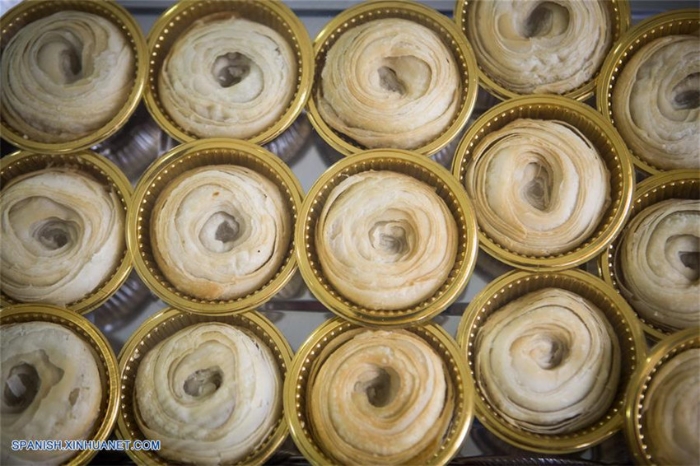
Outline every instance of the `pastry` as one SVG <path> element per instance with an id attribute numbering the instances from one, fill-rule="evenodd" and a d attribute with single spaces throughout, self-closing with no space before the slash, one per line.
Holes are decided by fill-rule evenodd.
<path id="1" fill-rule="evenodd" d="M 673 331 L 700 325 L 700 283 L 698 259 L 700 255 L 700 200 L 686 199 L 669 199 L 651 205 L 640 211 L 629 223 L 623 234 L 618 253 L 620 272 L 617 276 L 620 291 L 640 316 L 651 323 Z"/>
<path id="2" fill-rule="evenodd" d="M 249 139 L 273 125 L 283 114 L 289 105 L 295 92 L 297 80 L 296 58 L 290 46 L 280 34 L 265 25 L 240 17 L 230 12 L 222 12 L 200 18 L 176 40 L 164 61 L 158 77 L 158 89 L 160 100 L 169 117 L 185 130 L 201 138 L 222 137 Z"/>
<path id="3" fill-rule="evenodd" d="M 700 423 L 698 416 L 700 409 L 700 348 L 692 348 L 679 353 L 661 366 L 653 376 L 644 397 L 641 419 L 645 442 L 655 464 L 682 465 L 700 464 Z"/>
<path id="4" fill-rule="evenodd" d="M 320 447 L 341 464 L 424 464 L 439 448 L 452 418 L 453 404 L 452 397 L 453 389 L 444 364 L 438 354 L 423 340 L 414 334 L 405 330 L 383 331 L 364 330 L 332 351 L 322 363 L 312 385 L 307 388 L 309 417 Z"/>
<path id="5" fill-rule="evenodd" d="M 117 115 L 126 102 L 134 83 L 134 54 L 127 39 L 117 26 L 101 16 L 81 11 L 66 10 L 28 23 L 13 36 L 3 50 L 1 60 L 1 96 L 3 120 L 27 139 L 47 143 L 59 143 L 76 140 L 101 128 Z"/>
<path id="6" fill-rule="evenodd" d="M 546 256 L 566 252 L 585 242 L 598 226 L 610 202 L 609 174 L 604 162 L 591 142 L 578 130 L 567 123 L 551 120 L 518 119 L 485 136 L 475 149 L 467 167 L 465 186 L 475 206 L 479 226 L 491 239 L 509 250 L 523 255 Z"/>
<path id="7" fill-rule="evenodd" d="M 546 288 L 527 294 L 495 311 L 477 331 L 475 342 L 475 376 L 478 386 L 490 404 L 506 422 L 524 430 L 539 434 L 567 434 L 589 426 L 605 415 L 615 398 L 620 377 L 621 352 L 615 331 L 602 312 L 589 301 L 567 290 L 556 288 Z"/>
<path id="8" fill-rule="evenodd" d="M 278 187 L 265 177 L 247 168 L 233 165 L 203 166 L 185 172 L 166 185 L 156 200 L 151 219 L 151 240 L 154 256 L 162 273 L 178 290 L 200 299 L 217 300 L 235 299 L 252 293 L 262 287 L 276 274 L 288 255 L 293 227 L 293 219 Z"/>
<path id="9" fill-rule="evenodd" d="M 333 188 L 323 206 L 315 231 L 315 242 L 320 264 L 325 277 L 342 295 L 353 302 L 370 309 L 393 310 L 411 307 L 430 297 L 442 286 L 454 266 L 457 250 L 457 225 L 444 200 L 437 195 L 434 188 L 408 175 L 389 171 L 366 171 L 348 177 Z"/>
<path id="10" fill-rule="evenodd" d="M 96 290 L 113 275 L 125 255 L 124 228 L 124 209 L 118 194 L 109 186 L 99 182 L 77 169 L 55 167 L 33 172 L 14 178 L 0 191 L 0 231 L 2 235 L 2 247 L 0 251 L 0 275 L 2 292 L 18 302 L 40 302 L 65 305 L 78 301 Z"/>
<path id="11" fill-rule="evenodd" d="M 11 450 L 11 440 L 88 440 L 92 436 L 95 424 L 99 416 L 102 399 L 102 383 L 96 358 L 88 344 L 66 327 L 54 323 L 34 321 L 0 326 L 1 365 L 2 383 L 1 428 L 2 464 L 61 464 L 77 453 L 71 450 Z"/>
<path id="12" fill-rule="evenodd" d="M 635 156 L 653 166 L 666 170 L 677 169 L 700 169 L 700 157 L 697 152 L 700 145 L 700 41 L 696 35 L 672 35 L 656 39 L 637 50 L 621 71 L 612 92 L 612 114 L 616 127 Z"/>
<path id="13" fill-rule="evenodd" d="M 351 28 L 341 34 L 327 52 L 316 99 L 319 113 L 325 122 L 333 129 L 353 139 L 367 148 L 389 147 L 403 149 L 415 149 L 430 142 L 446 131 L 458 112 L 461 90 L 460 73 L 451 52 L 435 33 L 426 27 L 412 21 L 396 18 L 376 19 Z"/>
<path id="14" fill-rule="evenodd" d="M 607 1 L 581 1 L 563 0 L 545 1 L 486 0 L 471 2 L 464 27 L 467 37 L 472 45 L 479 65 L 486 75 L 503 88 L 518 94 L 565 94 L 587 83 L 596 75 L 612 45 L 613 25 L 608 13 Z"/>
<path id="15" fill-rule="evenodd" d="M 135 402 L 137 424 L 146 438 L 161 441 L 160 457 L 178 462 L 202 464 L 232 464 L 245 459 L 273 430 L 280 420 L 282 411 L 282 380 L 272 351 L 258 338 L 246 330 L 222 323 L 210 322 L 189 326 L 160 342 L 147 353 L 139 365 L 135 381 Z"/>

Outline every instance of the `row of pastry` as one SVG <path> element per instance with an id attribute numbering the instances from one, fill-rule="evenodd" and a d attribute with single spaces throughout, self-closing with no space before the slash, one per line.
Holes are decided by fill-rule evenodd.
<path id="1" fill-rule="evenodd" d="M 643 170 L 650 171 L 698 167 L 698 69 L 697 10 L 679 10 L 650 18 L 628 31 L 631 9 L 626 1 L 556 2 L 456 1 L 454 21 L 424 5 L 411 2 L 363 2 L 344 11 L 323 28 L 313 44 L 298 17 L 281 2 L 180 2 L 163 14 L 148 33 L 148 43 L 128 12 L 112 2 L 97 8 L 89 2 L 66 12 L 58 5 L 23 4 L 3 16 L 7 44 L 2 54 L 3 137 L 20 147 L 40 152 L 84 149 L 109 136 L 129 118 L 143 94 L 148 109 L 165 131 L 182 143 L 200 138 L 229 137 L 264 144 L 290 125 L 306 105 L 316 130 L 337 150 L 346 155 L 370 148 L 400 148 L 431 155 L 457 136 L 467 123 L 475 102 L 478 83 L 503 100 L 524 95 L 559 95 L 582 100 L 596 93 L 598 109 L 618 130 Z"/>

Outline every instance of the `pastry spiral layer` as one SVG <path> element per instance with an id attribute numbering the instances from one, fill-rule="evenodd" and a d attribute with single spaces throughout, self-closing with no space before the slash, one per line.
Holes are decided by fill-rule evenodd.
<path id="1" fill-rule="evenodd" d="M 97 362 L 89 345 L 67 328 L 57 324 L 37 321 L 1 326 L 0 333 L 2 387 L 1 422 L 2 464 L 61 464 L 74 455 L 76 451 L 24 450 L 12 451 L 11 442 L 17 439 L 40 440 L 86 440 L 90 438 L 99 415 L 102 398 L 102 383 Z"/>
<path id="2" fill-rule="evenodd" d="M 234 463 L 243 459 L 265 440 L 279 422 L 281 415 L 281 376 L 271 350 L 255 336 L 245 330 L 227 324 L 210 322 L 190 326 L 162 341 L 148 352 L 139 366 L 135 381 L 135 397 L 138 426 L 147 438 L 161 441 L 160 456 L 180 462 L 202 464 Z"/>
<path id="3" fill-rule="evenodd" d="M 371 21 L 346 30 L 330 48 L 325 58 L 317 100 L 319 114 L 329 126 L 369 148 L 389 147 L 404 149 L 415 149 L 435 139 L 448 128 L 459 107 L 461 88 L 459 71 L 451 52 L 433 31 L 415 22 L 396 18 L 386 18 Z"/>
<path id="4" fill-rule="evenodd" d="M 619 265 L 621 273 L 617 275 L 620 290 L 638 314 L 650 322 L 668 329 L 677 330 L 700 325 L 700 271 L 699 267 L 700 247 L 700 200 L 684 199 L 669 199 L 654 204 L 642 210 L 629 222 L 621 241 L 619 251 Z"/>
<path id="5" fill-rule="evenodd" d="M 230 165 L 200 167 L 183 173 L 167 184 L 156 200 L 151 218 L 151 241 L 155 259 L 165 277 L 181 291 L 201 299 L 234 299 L 254 292 L 270 280 L 278 271 L 288 253 L 293 226 L 293 220 L 279 188 L 267 178 L 245 167 Z"/>
<path id="6" fill-rule="evenodd" d="M 520 94 L 564 94 L 582 86 L 596 75 L 612 45 L 613 26 L 604 1 L 537 0 L 531 1 L 498 0 L 474 1 L 470 6 L 465 26 L 467 36 L 473 46 L 478 64 L 491 79 L 508 90 Z"/>
<path id="7" fill-rule="evenodd" d="M 116 192 L 85 174 L 69 168 L 48 168 L 17 177 L 9 182 L 0 193 L 0 205 L 2 244 L 0 251 L 0 272 L 2 292 L 19 302 L 41 302 L 64 305 L 80 300 L 99 288 L 115 271 L 125 254 L 124 233 L 124 209 Z"/>
<path id="8" fill-rule="evenodd" d="M 309 416 L 320 446 L 341 464 L 419 464 L 428 460 L 438 449 L 452 417 L 453 404 L 452 397 L 453 389 L 443 362 L 437 353 L 421 338 L 405 330 L 385 331 L 368 331 L 358 334 L 334 350 L 323 362 L 312 386 L 308 387 Z"/>
<path id="9" fill-rule="evenodd" d="M 115 117 L 126 102 L 134 82 L 134 56 L 131 46 L 117 26 L 100 16 L 80 11 L 62 11 L 27 24 L 12 37 L 3 51 L 1 61 L 1 97 L 3 118 L 10 126 L 29 139 L 47 143 L 57 143 L 75 140 L 99 129 Z"/>
<path id="10" fill-rule="evenodd" d="M 659 38 L 645 45 L 636 52 L 622 70 L 613 89 L 612 98 L 612 108 L 615 125 L 627 144 L 637 157 L 656 167 L 667 170 L 686 168 L 700 169 L 700 158 L 697 151 L 700 146 L 700 42 L 695 35 L 673 35 Z"/>
<path id="11" fill-rule="evenodd" d="M 569 291 L 557 288 L 546 288 L 526 295 L 509 303 L 488 317 L 485 323 L 477 331 L 475 343 L 475 375 L 478 386 L 499 415 L 509 423 L 528 431 L 541 434 L 561 434 L 570 433 L 590 425 L 603 416 L 610 406 L 616 394 L 620 375 L 621 354 L 618 340 L 613 328 L 601 311 L 585 299 Z"/>
<path id="12" fill-rule="evenodd" d="M 642 422 L 645 440 L 656 464 L 700 464 L 700 421 L 697 416 L 700 411 L 700 349 L 692 348 L 680 353 L 667 362 L 654 374 L 644 398 L 642 413 Z"/>
<path id="13" fill-rule="evenodd" d="M 315 237 L 317 253 L 325 277 L 347 299 L 371 309 L 395 310 L 414 306 L 434 294 L 446 280 L 455 263 L 457 251 L 457 225 L 445 202 L 432 187 L 410 176 L 390 171 L 367 171 L 350 176 L 333 188 L 324 204 L 317 223 Z"/>
<path id="14" fill-rule="evenodd" d="M 200 137 L 223 137 L 248 139 L 265 130 L 277 121 L 288 107 L 296 88 L 297 77 L 296 58 L 290 46 L 280 34 L 265 25 L 241 18 L 231 13 L 217 13 L 199 19 L 177 39 L 164 61 L 159 76 L 159 91 L 160 99 L 169 116 L 184 129 Z"/>
<path id="15" fill-rule="evenodd" d="M 491 238 L 504 247 L 519 254 L 543 256 L 565 252 L 583 243 L 597 228 L 610 202 L 609 172 L 593 144 L 573 126 L 557 121 L 518 119 L 484 137 L 474 150 L 465 175 L 465 187 L 474 203 L 480 228 Z"/>

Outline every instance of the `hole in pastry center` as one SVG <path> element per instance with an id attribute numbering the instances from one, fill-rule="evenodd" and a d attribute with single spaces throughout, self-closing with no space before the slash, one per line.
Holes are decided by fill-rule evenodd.
<path id="1" fill-rule="evenodd" d="M 689 282 L 694 282 L 700 279 L 700 237 L 690 234 L 671 235 L 666 241 L 665 248 L 665 254 L 668 261 L 673 264 L 675 269 L 685 277 Z"/>
<path id="2" fill-rule="evenodd" d="M 395 222 L 385 221 L 375 223 L 370 232 L 370 240 L 371 244 L 374 249 L 388 254 L 394 256 L 401 256 L 408 248 L 408 244 L 404 227 Z"/>
<path id="3" fill-rule="evenodd" d="M 52 79 L 56 82 L 62 84 L 71 84 L 82 78 L 83 67 L 82 60 L 82 43 L 74 37 L 52 37 L 53 40 L 49 41 L 40 48 L 37 56 L 37 60 L 40 68 Z"/>
<path id="4" fill-rule="evenodd" d="M 27 363 L 23 363 L 11 368 L 8 376 L 5 382 L 3 393 L 3 404 L 10 408 L 11 412 L 20 412 L 30 405 L 36 396 L 41 384 L 41 380 L 35 367 Z"/>
<path id="5" fill-rule="evenodd" d="M 389 404 L 393 398 L 397 387 L 393 387 L 391 374 L 386 370 L 382 368 L 376 368 L 366 380 L 358 381 L 355 385 L 355 391 L 365 393 L 370 404 L 379 408 Z"/>
<path id="6" fill-rule="evenodd" d="M 383 88 L 391 92 L 396 92 L 402 95 L 406 93 L 406 90 L 404 85 L 398 77 L 396 73 L 393 69 L 386 66 L 383 66 L 378 69 L 378 73 L 380 78 L 380 83 Z"/>
<path id="7" fill-rule="evenodd" d="M 525 168 L 525 180 L 529 180 L 525 183 L 523 195 L 527 202 L 537 209 L 543 211 L 549 207 L 551 200 L 551 192 L 552 188 L 549 173 L 542 165 L 535 163 L 529 163 Z"/>
<path id="8" fill-rule="evenodd" d="M 221 222 L 217 228 L 215 234 L 215 239 L 223 243 L 233 242 L 238 237 L 239 231 L 239 226 L 235 219 L 229 216 L 229 217 Z"/>
<path id="9" fill-rule="evenodd" d="M 231 87 L 239 83 L 249 75 L 253 61 L 243 54 L 236 52 L 230 52 L 215 59 L 212 71 L 214 77 L 221 86 L 225 88 Z"/>
<path id="10" fill-rule="evenodd" d="M 44 247 L 49 250 L 57 250 L 72 242 L 70 228 L 67 222 L 61 220 L 55 219 L 54 220 L 50 220 L 43 224 L 34 234 L 35 239 Z"/>
<path id="11" fill-rule="evenodd" d="M 695 280 L 699 279 L 700 273 L 699 267 L 700 259 L 700 252 L 695 251 L 697 252 L 680 251 L 679 254 L 679 258 L 685 267 L 694 271 Z"/>
<path id="12" fill-rule="evenodd" d="M 241 226 L 234 216 L 225 212 L 219 211 L 210 216 L 204 224 L 199 234 L 199 239 L 202 245 L 211 252 L 220 253 L 229 251 L 235 246 L 235 242 L 243 233 Z"/>
<path id="13" fill-rule="evenodd" d="M 186 379 L 183 387 L 185 392 L 189 395 L 195 397 L 201 397 L 210 395 L 218 390 L 222 384 L 223 378 L 221 370 L 217 367 L 209 367 L 211 368 L 197 370 Z"/>
<path id="14" fill-rule="evenodd" d="M 693 109 L 700 108 L 700 73 L 692 73 L 675 86 L 672 92 L 674 95 L 673 104 L 676 109 Z"/>
<path id="15" fill-rule="evenodd" d="M 568 9 L 554 2 L 542 2 L 531 12 L 524 24 L 524 37 L 529 38 L 551 35 L 558 35 L 564 32 L 569 22 L 569 13 Z"/>

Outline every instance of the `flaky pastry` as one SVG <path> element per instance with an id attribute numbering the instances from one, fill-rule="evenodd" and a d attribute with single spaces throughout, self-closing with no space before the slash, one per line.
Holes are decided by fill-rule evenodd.
<path id="1" fill-rule="evenodd" d="M 568 251 L 583 243 L 597 228 L 610 202 L 609 173 L 604 162 L 591 142 L 578 130 L 567 123 L 551 120 L 518 119 L 485 136 L 475 148 L 465 176 L 465 187 L 474 204 L 480 228 L 493 240 L 507 249 L 523 255 L 545 256 Z"/>
<path id="2" fill-rule="evenodd" d="M 0 251 L 0 274 L 2 291 L 13 299 L 22 302 L 41 302 L 64 305 L 80 300 L 99 288 L 116 270 L 125 255 L 124 232 L 124 208 L 115 190 L 99 182 L 77 169 L 65 168 L 48 168 L 14 178 L 0 191 L 0 230 L 2 234 L 2 247 Z"/>
<path id="3" fill-rule="evenodd" d="M 244 329 L 217 322 L 192 324 L 159 343 L 146 354 L 137 370 L 134 394 L 137 424 L 147 438 L 161 441 L 160 456 L 179 462 L 202 464 L 231 464 L 242 460 L 264 441 L 281 419 L 282 402 L 281 398 L 282 380 L 272 351 L 257 337 Z"/>
<path id="4" fill-rule="evenodd" d="M 164 276 L 181 291 L 201 299 L 233 299 L 247 295 L 259 289 L 277 273 L 288 253 L 293 227 L 293 219 L 278 187 L 267 178 L 248 168 L 232 165 L 215 165 L 197 168 L 183 173 L 167 184 L 156 200 L 151 218 L 151 242 L 155 259 Z"/>
<path id="5" fill-rule="evenodd" d="M 603 313 L 589 301 L 567 290 L 556 288 L 546 288 L 525 295 L 494 312 L 477 331 L 474 350 L 476 355 L 475 372 L 476 381 L 489 403 L 507 422 L 528 431 L 541 434 L 561 434 L 570 433 L 590 425 L 603 416 L 610 406 L 616 394 L 620 374 L 621 354 L 618 340 L 614 330 Z"/>
<path id="6" fill-rule="evenodd" d="M 653 166 L 666 170 L 688 168 L 700 169 L 700 157 L 697 152 L 700 145 L 700 40 L 695 35 L 671 35 L 654 40 L 637 50 L 619 74 L 612 95 L 612 115 L 617 128 L 627 144 L 635 155 Z"/>
<path id="7" fill-rule="evenodd" d="M 467 36 L 473 46 L 478 64 L 491 79 L 508 90 L 520 94 L 564 94 L 582 86 L 596 75 L 612 45 L 613 26 L 604 1 L 582 1 L 560 0 L 551 1 L 531 0 L 478 0 L 470 3 L 465 28 Z"/>
<path id="8" fill-rule="evenodd" d="M 452 417 L 453 402 L 452 397 L 453 389 L 442 359 L 426 342 L 414 334 L 405 330 L 383 331 L 366 330 L 359 333 L 333 350 L 323 362 L 313 384 L 307 388 L 310 419 L 320 446 L 341 464 L 424 464 L 438 449 Z"/>
<path id="9" fill-rule="evenodd" d="M 396 18 L 386 18 L 371 21 L 349 29 L 343 33 L 327 52 L 321 75 L 317 103 L 320 115 L 330 127 L 369 148 L 387 147 L 405 149 L 415 149 L 435 139 L 447 129 L 458 111 L 461 88 L 459 70 L 451 52 L 434 32 L 414 21 Z"/>
<path id="10" fill-rule="evenodd" d="M 164 61 L 159 76 L 158 92 L 163 106 L 171 118 L 184 129 L 200 137 L 224 137 L 248 139 L 265 130 L 281 117 L 290 103 L 296 88 L 297 76 L 296 58 L 290 46 L 282 36 L 270 27 L 229 13 L 216 13 L 199 19 L 176 40 Z"/>
<path id="11" fill-rule="evenodd" d="M 134 53 L 127 39 L 117 26 L 101 16 L 81 11 L 66 10 L 28 23 L 12 37 L 2 52 L 1 63 L 1 98 L 3 119 L 18 132 L 31 140 L 49 143 L 57 143 L 75 140 L 101 128 L 117 115 L 126 102 L 134 83 Z"/>
<path id="12" fill-rule="evenodd" d="M 669 199 L 651 205 L 639 212 L 629 223 L 622 237 L 618 254 L 620 272 L 617 276 L 620 291 L 639 315 L 651 323 L 673 331 L 700 325 L 700 278 L 698 264 L 700 253 L 700 201 L 691 199 Z"/>
<path id="13" fill-rule="evenodd" d="M 315 231 L 315 243 L 324 276 L 343 296 L 360 305 L 373 309 L 395 310 L 414 306 L 434 294 L 446 280 L 455 263 L 458 231 L 456 223 L 444 200 L 436 193 L 434 188 L 408 175 L 390 171 L 367 171 L 350 176 L 333 188 L 323 206 Z"/>
<path id="14" fill-rule="evenodd" d="M 2 400 L 1 409 L 1 459 L 3 464 L 61 464 L 77 453 L 72 450 L 12 450 L 11 445 L 12 440 L 86 440 L 90 438 L 99 415 L 102 398 L 102 384 L 97 361 L 89 345 L 66 327 L 53 323 L 36 321 L 0 326 Z"/>

